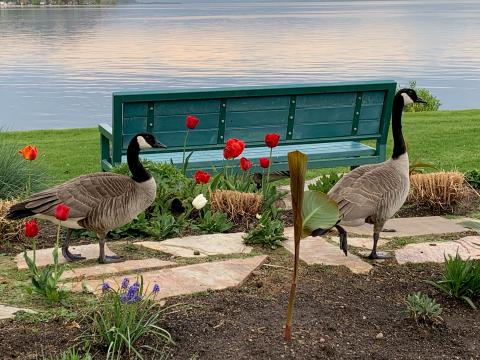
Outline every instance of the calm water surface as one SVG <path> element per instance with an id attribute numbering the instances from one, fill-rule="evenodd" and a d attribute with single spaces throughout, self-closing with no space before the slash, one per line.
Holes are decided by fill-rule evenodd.
<path id="1" fill-rule="evenodd" d="M 404 85 L 415 78 L 419 85 L 428 88 L 441 99 L 443 109 L 480 108 L 480 1 L 421 0 L 405 1 L 222 1 L 189 0 L 168 4 L 145 4 L 107 8 L 70 8 L 0 9 L 0 126 L 9 129 L 39 129 L 95 126 L 98 122 L 111 122 L 111 91 L 133 89 L 146 90 L 178 87 L 191 88 L 225 86 L 377 79 L 393 79 Z"/>

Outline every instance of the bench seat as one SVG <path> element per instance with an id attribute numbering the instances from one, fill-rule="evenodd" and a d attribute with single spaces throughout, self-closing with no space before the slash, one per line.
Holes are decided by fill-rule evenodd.
<path id="1" fill-rule="evenodd" d="M 274 148 L 272 154 L 272 170 L 284 170 L 286 164 L 288 164 L 287 154 L 292 151 L 298 150 L 309 155 L 309 163 L 315 164 L 318 167 L 324 167 L 348 165 L 365 164 L 365 157 L 370 158 L 369 163 L 374 163 L 380 160 L 374 156 L 376 149 L 369 146 L 358 142 L 350 141 L 344 141 L 340 142 L 335 142 L 315 144 L 281 145 Z M 189 172 L 197 170 L 209 170 L 213 166 L 220 169 L 225 163 L 222 149 L 214 149 L 212 150 L 204 150 L 194 151 L 189 161 Z M 157 162 L 173 162 L 173 164 L 180 166 L 182 162 L 183 153 L 179 152 L 166 152 L 168 151 L 157 153 L 146 153 L 140 154 L 140 158 Z M 246 147 L 242 155 L 255 163 L 251 170 L 257 172 L 262 170 L 257 163 L 260 158 L 269 156 L 269 149 L 265 147 L 254 147 L 250 148 Z M 230 167 L 238 168 L 239 159 L 227 162 Z M 126 156 L 122 156 L 122 162 L 126 162 Z"/>

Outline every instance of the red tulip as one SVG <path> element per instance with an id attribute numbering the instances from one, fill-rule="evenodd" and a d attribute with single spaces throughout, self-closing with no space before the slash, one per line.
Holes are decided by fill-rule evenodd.
<path id="1" fill-rule="evenodd" d="M 279 142 L 280 138 L 280 135 L 275 133 L 271 133 L 266 135 L 264 140 L 266 145 L 270 148 L 273 148 L 277 146 Z"/>
<path id="2" fill-rule="evenodd" d="M 35 237 L 38 235 L 39 231 L 39 229 L 37 221 L 34 218 L 33 220 L 27 221 L 25 223 L 25 236 L 31 238 Z"/>
<path id="3" fill-rule="evenodd" d="M 38 154 L 38 150 L 35 146 L 29 145 L 27 146 L 26 146 L 21 150 L 18 152 L 23 156 L 25 160 L 27 160 L 31 161 L 36 159 Z"/>
<path id="4" fill-rule="evenodd" d="M 63 204 L 59 204 L 58 206 L 57 204 L 55 211 L 55 215 L 56 219 L 61 220 L 59 221 L 64 221 L 68 219 L 69 215 L 70 208 L 67 206 Z"/>
<path id="5" fill-rule="evenodd" d="M 198 124 L 199 124 L 199 120 L 196 116 L 192 115 L 188 115 L 186 118 L 186 127 L 189 129 L 195 129 Z"/>
<path id="6" fill-rule="evenodd" d="M 252 166 L 253 165 L 251 161 L 244 157 L 243 156 L 240 160 L 240 168 L 244 171 L 248 171 Z"/>
<path id="7" fill-rule="evenodd" d="M 245 147 L 245 143 L 242 141 L 235 138 L 234 138 L 227 140 L 224 150 L 224 158 L 227 159 L 232 159 L 237 157 L 240 156 L 243 151 Z"/>
<path id="8" fill-rule="evenodd" d="M 196 171 L 194 175 L 194 178 L 197 184 L 205 184 L 209 182 L 210 176 L 207 172 L 201 171 Z"/>
<path id="9" fill-rule="evenodd" d="M 268 168 L 270 164 L 270 162 L 269 158 L 264 157 L 259 159 L 260 166 L 263 168 Z"/>

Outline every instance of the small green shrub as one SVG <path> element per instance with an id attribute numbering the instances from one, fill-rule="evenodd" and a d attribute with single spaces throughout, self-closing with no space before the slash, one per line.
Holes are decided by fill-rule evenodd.
<path id="1" fill-rule="evenodd" d="M 81 355 L 79 351 L 74 348 L 69 348 L 68 350 L 64 352 L 60 355 L 55 357 L 50 357 L 46 359 L 48 360 L 92 360 L 92 357 L 88 351 L 83 355 Z"/>
<path id="2" fill-rule="evenodd" d="M 14 143 L 6 142 L 2 136 L 0 131 L 0 199 L 11 199 L 25 196 L 28 185 L 29 177 L 31 180 L 31 188 L 32 192 L 39 191 L 45 187 L 44 177 L 44 172 L 38 165 L 38 161 L 26 161 L 18 152 L 23 146 Z"/>
<path id="3" fill-rule="evenodd" d="M 447 260 L 445 256 L 445 267 L 441 280 L 427 281 L 427 282 L 446 294 L 450 296 L 464 301 L 474 309 L 477 309 L 473 301 L 474 298 L 480 296 L 480 264 L 477 263 L 471 260 L 462 260 L 458 253 L 457 253 L 455 257 L 449 255 Z"/>
<path id="4" fill-rule="evenodd" d="M 67 292 L 58 286 L 61 277 L 64 271 L 65 267 L 58 263 L 58 243 L 54 248 L 53 253 L 54 265 L 48 265 L 40 269 L 36 266 L 35 247 L 33 258 L 29 258 L 25 250 L 24 257 L 30 272 L 32 286 L 26 288 L 28 293 L 35 293 L 39 295 L 48 303 L 64 303 L 67 295 Z"/>
<path id="5" fill-rule="evenodd" d="M 465 173 L 465 180 L 475 189 L 480 190 L 480 171 L 476 170 L 470 170 Z"/>
<path id="6" fill-rule="evenodd" d="M 406 300 L 407 306 L 407 310 L 409 314 L 417 323 L 434 324 L 442 322 L 442 318 L 440 316 L 442 312 L 442 307 L 433 299 L 429 297 L 425 294 L 421 292 L 417 292 L 408 295 Z"/>
<path id="7" fill-rule="evenodd" d="M 233 223 L 228 219 L 227 214 L 219 212 L 213 212 L 210 210 L 201 213 L 199 223 L 195 226 L 204 233 L 220 233 L 225 232 L 229 230 L 233 227 Z"/>
<path id="8" fill-rule="evenodd" d="M 155 301 L 155 297 L 160 290 L 159 285 L 154 285 L 152 292 L 147 294 L 142 278 L 130 286 L 128 278 L 124 278 L 118 290 L 113 290 L 107 282 L 102 285 L 103 294 L 98 309 L 92 317 L 92 334 L 85 335 L 87 341 L 91 340 L 95 343 L 107 349 L 107 359 L 123 359 L 130 355 L 135 358 L 144 359 L 139 351 L 141 347 L 158 352 L 155 348 L 148 345 L 137 346 L 137 342 L 144 337 L 149 337 L 149 344 L 152 340 L 172 342 L 170 334 L 160 326 L 162 314 L 172 307 L 162 307 Z"/>
<path id="9" fill-rule="evenodd" d="M 322 175 L 315 183 L 307 185 L 309 190 L 314 190 L 322 192 L 326 194 L 330 191 L 333 186 L 343 177 L 343 174 L 338 174 L 334 172 L 329 173 L 331 174 Z"/>
<path id="10" fill-rule="evenodd" d="M 436 111 L 440 108 L 441 104 L 440 100 L 430 93 L 429 89 L 421 88 L 417 88 L 416 81 L 409 81 L 409 88 L 415 90 L 418 96 L 422 99 L 427 102 L 426 104 L 418 103 L 410 104 L 405 107 L 404 111 L 409 112 L 435 111 Z"/>
<path id="11" fill-rule="evenodd" d="M 272 219 L 272 215 L 267 213 L 262 215 L 262 217 L 258 225 L 254 228 L 249 231 L 243 238 L 246 244 L 261 244 L 272 249 L 275 249 L 283 244 L 281 242 L 287 239 L 283 234 L 284 230 L 284 226 L 282 221 L 278 219 Z"/>

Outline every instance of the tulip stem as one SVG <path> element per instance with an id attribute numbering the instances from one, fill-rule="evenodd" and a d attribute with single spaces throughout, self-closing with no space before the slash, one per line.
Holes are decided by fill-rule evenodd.
<path id="1" fill-rule="evenodd" d="M 186 172 L 185 160 L 185 157 L 187 141 L 189 133 L 189 129 L 187 129 L 186 135 L 184 141 L 183 149 L 182 166 L 182 172 L 184 176 Z"/>

